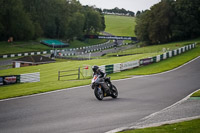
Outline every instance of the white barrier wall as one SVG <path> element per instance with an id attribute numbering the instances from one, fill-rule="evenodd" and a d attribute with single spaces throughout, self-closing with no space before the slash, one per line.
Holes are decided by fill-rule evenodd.
<path id="1" fill-rule="evenodd" d="M 179 54 L 183 53 L 181 52 L 181 48 L 177 49 L 179 50 Z"/>
<path id="2" fill-rule="evenodd" d="M 34 82 L 40 82 L 40 72 L 38 72 L 34 73 L 22 74 L 20 76 L 20 81 L 21 83 Z"/>
<path id="3" fill-rule="evenodd" d="M 186 47 L 185 45 L 185 50 L 188 51 L 188 46 L 189 48 L 188 44 Z"/>
<path id="4" fill-rule="evenodd" d="M 142 60 L 131 61 L 123 63 L 112 64 L 113 66 L 113 72 L 116 73 L 114 72 L 119 72 L 123 70 L 131 69 L 137 67 L 141 66 L 140 65 L 140 61 L 142 61 L 141 65 L 142 64 L 147 63 L 146 61 L 145 63 L 146 59 L 140 59 Z M 179 51 L 179 55 L 180 54 L 184 52 L 188 49 L 190 48 L 188 47 L 195 47 L 195 44 L 191 45 L 188 45 L 184 47 L 180 48 L 177 49 L 172 51 L 168 51 L 168 52 L 161 55 L 158 55 L 154 57 L 151 57 L 151 63 L 154 62 L 158 62 L 164 59 L 167 59 L 169 57 L 176 56 L 178 53 Z M 106 72 L 106 67 L 107 65 L 104 65 L 99 67 L 103 72 Z M 108 66 L 112 66 L 110 65 L 108 65 Z M 148 64 L 150 64 L 149 62 Z"/>
<path id="5" fill-rule="evenodd" d="M 163 55 L 163 59 L 167 59 L 167 53 L 164 53 Z"/>
<path id="6" fill-rule="evenodd" d="M 105 73 L 106 72 L 105 69 L 105 65 L 101 66 L 98 68 L 103 71 Z"/>
<path id="7" fill-rule="evenodd" d="M 139 65 L 139 60 L 135 60 L 137 61 L 132 61 L 124 63 L 121 63 L 121 70 L 131 69 L 132 68 L 140 66 Z"/>
<path id="8" fill-rule="evenodd" d="M 160 55 L 157 55 L 156 58 L 156 62 L 159 62 L 160 60 Z"/>
<path id="9" fill-rule="evenodd" d="M 172 57 L 172 51 L 169 51 L 169 57 Z"/>
<path id="10" fill-rule="evenodd" d="M 189 45 L 189 49 L 191 49 L 191 45 Z"/>
<path id="11" fill-rule="evenodd" d="M 178 55 L 177 54 L 177 50 L 174 50 L 174 56 Z"/>
<path id="12" fill-rule="evenodd" d="M 181 47 L 183 48 L 183 52 L 185 52 L 185 47 Z"/>
<path id="13" fill-rule="evenodd" d="M 114 73 L 119 72 L 120 72 L 121 68 L 121 63 L 117 63 L 119 64 L 114 64 L 114 71 L 113 69 Z"/>

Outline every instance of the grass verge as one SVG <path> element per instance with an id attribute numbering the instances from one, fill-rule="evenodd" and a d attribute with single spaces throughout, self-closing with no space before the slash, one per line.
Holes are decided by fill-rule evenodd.
<path id="1" fill-rule="evenodd" d="M 100 44 L 107 42 L 109 40 L 103 39 L 86 39 L 85 41 L 81 41 L 75 40 L 71 42 L 69 47 L 67 48 L 76 48 L 88 46 Z"/>
<path id="2" fill-rule="evenodd" d="M 132 130 L 121 132 L 122 133 L 199 133 L 200 131 L 200 119 L 195 119 L 197 120 L 193 120 L 184 122 L 177 123 L 175 124 L 165 125 L 157 127 L 148 128 L 140 129 Z"/>
<path id="3" fill-rule="evenodd" d="M 156 63 L 141 67 L 134 69 L 129 70 L 119 73 L 112 74 L 119 78 L 120 77 L 132 77 L 134 75 L 147 75 L 152 74 L 159 73 L 173 69 L 199 56 L 200 56 L 200 47 L 198 47 L 192 50 L 177 56 L 170 58 L 167 59 L 163 61 Z"/>
<path id="4" fill-rule="evenodd" d="M 79 86 L 84 85 L 86 85 L 90 83 L 90 79 L 74 80 L 78 78 L 76 77 L 78 76 L 67 77 L 63 77 L 59 82 L 58 79 L 58 71 L 61 70 L 66 70 L 77 69 L 77 73 L 79 65 L 82 69 L 84 65 L 106 65 L 125 62 L 152 56 L 157 53 L 146 53 L 144 54 L 134 55 L 122 57 L 113 57 L 105 59 L 92 60 L 88 61 L 66 61 L 60 60 L 60 62 L 56 63 L 42 65 L 27 67 L 19 68 L 4 70 L 0 70 L 0 76 L 7 75 L 14 75 L 26 73 L 40 72 L 40 75 L 41 81 L 36 83 L 31 83 L 17 84 L 5 86 L 1 86 L 0 89 L 0 99 L 4 99 L 14 97 L 34 94 L 61 89 Z M 179 66 L 187 62 L 196 57 L 200 56 L 200 48 L 198 45 L 198 47 L 182 54 L 166 60 L 146 66 L 126 71 L 109 75 L 113 79 L 120 79 L 124 78 L 131 77 L 134 75 L 143 75 L 157 73 L 169 70 Z"/>
<path id="5" fill-rule="evenodd" d="M 198 91 L 191 96 L 192 97 L 200 97 L 200 90 Z"/>
<path id="6" fill-rule="evenodd" d="M 22 42 L 15 42 L 11 43 L 5 42 L 0 42 L 0 54 L 10 54 L 21 53 L 28 52 L 43 51 L 53 49 L 51 48 L 46 46 L 39 43 L 40 42 L 32 41 L 26 41 Z"/>

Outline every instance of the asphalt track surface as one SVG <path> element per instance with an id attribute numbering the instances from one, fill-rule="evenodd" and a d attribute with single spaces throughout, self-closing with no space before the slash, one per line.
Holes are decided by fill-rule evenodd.
<path id="1" fill-rule="evenodd" d="M 102 133 L 117 128 L 130 125 L 135 122 L 151 114 L 169 106 L 185 97 L 194 91 L 200 88 L 200 57 L 186 65 L 178 69 L 166 73 L 149 76 L 137 77 L 112 82 L 117 86 L 119 93 L 119 98 L 115 99 L 110 98 L 106 98 L 102 101 L 98 101 L 95 97 L 92 89 L 88 86 L 79 87 L 55 92 L 31 96 L 8 100 L 0 101 L 0 133 Z"/>

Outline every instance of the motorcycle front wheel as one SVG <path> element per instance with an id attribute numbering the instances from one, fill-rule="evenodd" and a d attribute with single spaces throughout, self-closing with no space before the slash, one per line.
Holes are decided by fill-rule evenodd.
<path id="1" fill-rule="evenodd" d="M 94 92 L 95 95 L 98 100 L 103 100 L 104 96 L 103 90 L 101 88 L 95 87 Z"/>

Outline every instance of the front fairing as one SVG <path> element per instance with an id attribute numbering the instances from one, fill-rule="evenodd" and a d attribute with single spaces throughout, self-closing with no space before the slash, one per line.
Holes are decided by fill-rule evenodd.
<path id="1" fill-rule="evenodd" d="M 99 84 L 104 83 L 104 79 L 103 78 L 99 78 L 101 77 L 97 75 L 94 75 L 92 80 L 91 83 L 93 84 L 94 83 Z"/>
<path id="2" fill-rule="evenodd" d="M 101 85 L 101 86 L 105 83 L 103 78 L 99 78 L 99 76 L 98 75 L 94 75 L 92 81 L 91 82 L 91 86 L 93 90 L 95 87 L 96 86 Z"/>

